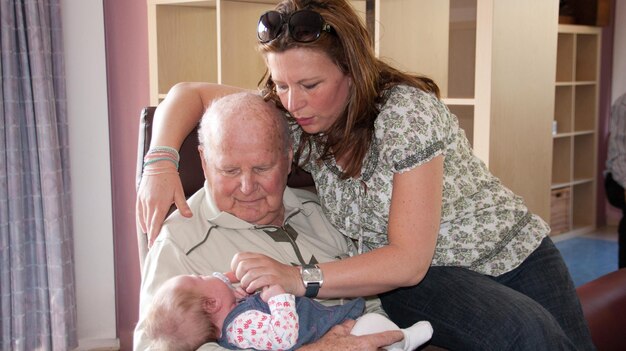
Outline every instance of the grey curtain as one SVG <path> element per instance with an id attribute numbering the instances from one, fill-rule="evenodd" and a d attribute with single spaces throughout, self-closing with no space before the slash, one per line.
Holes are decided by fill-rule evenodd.
<path id="1" fill-rule="evenodd" d="M 68 350 L 77 347 L 75 290 L 68 141 L 60 0 L 0 0 L 0 43 L 1 57 L 0 120 L 0 222 L 0 350 Z"/>

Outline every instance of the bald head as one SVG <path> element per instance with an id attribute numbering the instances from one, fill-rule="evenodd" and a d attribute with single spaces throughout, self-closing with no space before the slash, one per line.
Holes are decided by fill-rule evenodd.
<path id="1" fill-rule="evenodd" d="M 275 142 L 279 152 L 289 153 L 291 146 L 288 124 L 284 115 L 272 102 L 267 102 L 257 94 L 244 92 L 225 96 L 212 103 L 205 113 L 201 121 L 199 132 L 199 141 L 201 146 L 208 147 L 212 144 L 220 144 L 223 139 L 231 139 L 236 135 L 257 136 L 262 135 L 263 139 L 268 138 Z"/>
<path id="2" fill-rule="evenodd" d="M 202 119 L 199 132 L 200 150 L 207 186 L 215 204 L 220 211 L 227 212 L 250 223 L 262 225 L 281 225 L 284 215 L 283 194 L 290 169 L 292 156 L 288 125 L 284 116 L 272 103 L 265 102 L 260 96 L 249 93 L 239 93 L 224 97 L 214 102 L 205 113 Z"/>

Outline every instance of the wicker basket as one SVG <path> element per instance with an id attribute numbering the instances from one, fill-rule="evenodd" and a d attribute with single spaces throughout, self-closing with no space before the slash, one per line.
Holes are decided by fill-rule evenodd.
<path id="1" fill-rule="evenodd" d="M 551 218 L 550 216 L 551 235 L 557 235 L 566 232 L 570 230 L 570 192 L 570 188 L 561 188 L 559 189 L 555 189 L 551 191 Z"/>

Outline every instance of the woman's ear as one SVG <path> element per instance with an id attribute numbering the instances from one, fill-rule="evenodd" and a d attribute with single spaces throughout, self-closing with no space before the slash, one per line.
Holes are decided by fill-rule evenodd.
<path id="1" fill-rule="evenodd" d="M 210 314 L 213 314 L 221 309 L 222 305 L 221 300 L 213 298 L 214 297 L 205 297 L 202 304 L 202 307 L 204 311 Z"/>

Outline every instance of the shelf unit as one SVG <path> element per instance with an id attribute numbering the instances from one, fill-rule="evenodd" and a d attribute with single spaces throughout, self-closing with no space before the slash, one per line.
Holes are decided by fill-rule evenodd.
<path id="1" fill-rule="evenodd" d="M 148 0 L 148 9 L 150 80 L 150 103 L 156 106 L 174 84 L 185 81 L 195 81 L 216 82 L 246 87 L 254 87 L 264 71 L 264 64 L 254 49 L 255 37 L 254 27 L 259 14 L 274 7 L 276 1 L 262 0 L 237 1 L 207 0 Z M 233 45 L 227 43 L 238 43 Z"/>
<path id="2" fill-rule="evenodd" d="M 376 0 L 375 12 L 376 18 L 375 43 L 378 56 L 402 69 L 432 77 L 440 87 L 443 99 L 458 119 L 473 147 L 474 152 L 505 185 L 523 198 L 531 211 L 548 221 L 550 216 L 551 156 L 552 145 L 551 124 L 554 106 L 553 89 L 555 70 L 558 17 L 558 3 L 554 1 L 536 0 L 509 2 L 494 0 L 393 0 Z M 411 14 L 424 14 L 418 21 L 398 20 L 411 18 Z"/>
<path id="3" fill-rule="evenodd" d="M 596 226 L 595 218 L 596 208 L 596 170 L 599 79 L 599 69 L 601 42 L 601 29 L 597 27 L 574 25 L 559 25 L 555 88 L 555 100 L 553 141 L 552 184 L 552 235 L 567 234 L 574 235 L 592 231 Z M 554 204 L 560 200 L 553 195 L 564 192 L 570 193 L 564 206 Z"/>
<path id="4" fill-rule="evenodd" d="M 255 49 L 257 42 L 255 28 L 259 17 L 263 12 L 273 9 L 279 0 L 147 0 L 148 14 L 150 97 L 150 103 L 155 106 L 163 99 L 171 87 L 179 82 L 190 81 L 212 82 L 254 89 L 265 71 L 264 62 Z M 365 20 L 365 0 L 350 1 Z"/>
<path id="5" fill-rule="evenodd" d="M 558 2 L 538 0 L 507 2 L 495 0 L 351 0 L 353 5 L 364 21 L 368 20 L 368 28 L 374 28 L 374 43 L 378 56 L 405 70 L 433 77 L 441 89 L 443 99 L 457 117 L 476 153 L 505 185 L 524 198 L 530 210 L 549 221 L 552 148 L 551 126 L 554 108 L 553 87 L 555 71 L 558 11 Z M 254 89 L 265 71 L 263 61 L 255 49 L 256 40 L 254 27 L 261 13 L 274 7 L 278 0 L 148 0 L 150 87 L 151 104 L 157 105 L 173 85 L 183 81 L 208 81 Z"/>

